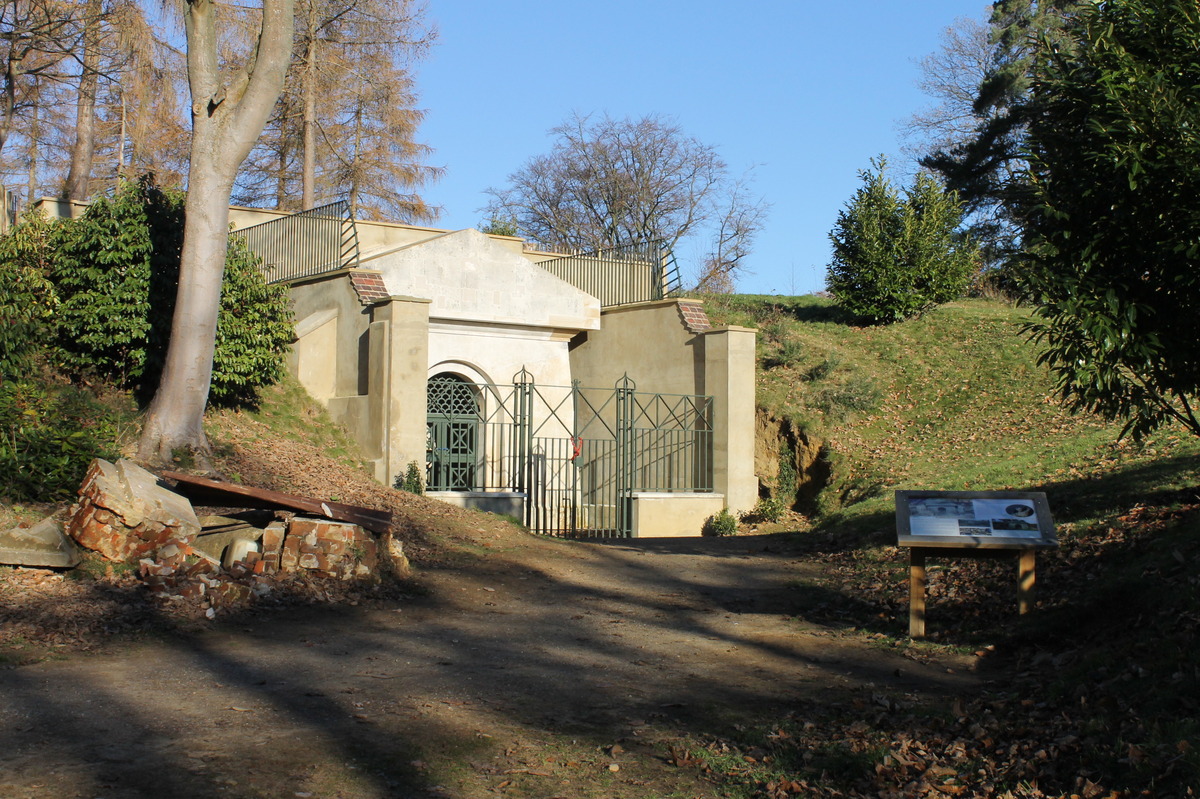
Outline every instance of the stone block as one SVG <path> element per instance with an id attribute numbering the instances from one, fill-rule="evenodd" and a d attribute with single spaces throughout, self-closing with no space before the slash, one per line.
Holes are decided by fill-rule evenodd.
<path id="1" fill-rule="evenodd" d="M 405 578 L 411 576 L 411 566 L 403 550 L 403 544 L 392 535 L 388 533 L 383 540 L 384 550 L 389 561 L 393 573 L 398 577 Z"/>
<path id="2" fill-rule="evenodd" d="M 236 563 L 240 562 L 246 559 L 248 555 L 253 554 L 256 558 L 258 554 L 258 544 L 255 540 L 244 538 L 234 538 L 224 550 L 224 555 L 222 562 L 225 568 L 229 569 Z"/>
<path id="3" fill-rule="evenodd" d="M 80 563 L 81 555 L 74 543 L 64 534 L 62 525 L 52 518 L 47 518 L 28 528 L 17 527 L 0 533 L 0 564 L 56 568 L 72 568 Z"/>
<path id="4" fill-rule="evenodd" d="M 243 522 L 238 524 L 224 525 L 209 533 L 208 528 L 202 529 L 193 542 L 193 547 L 203 551 L 214 559 L 223 560 L 230 548 L 241 549 L 235 546 L 235 542 L 242 541 L 256 542 L 261 538 L 263 531 L 248 523 Z"/>

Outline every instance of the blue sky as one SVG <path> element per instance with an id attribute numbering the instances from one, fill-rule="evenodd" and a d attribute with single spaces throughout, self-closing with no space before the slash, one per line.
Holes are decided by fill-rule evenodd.
<path id="1" fill-rule="evenodd" d="M 429 162 L 446 168 L 445 178 L 425 191 L 427 200 L 445 209 L 437 225 L 454 229 L 481 225 L 486 187 L 504 185 L 507 175 L 552 146 L 547 131 L 575 112 L 627 117 L 658 114 L 673 118 L 687 134 L 715 147 L 736 175 L 753 166 L 756 189 L 772 206 L 738 289 L 747 293 L 802 294 L 822 289 L 830 250 L 827 234 L 859 183 L 857 173 L 882 152 L 901 167 L 899 124 L 929 101 L 916 89 L 917 59 L 937 49 L 942 31 L 960 16 L 984 17 L 986 4 L 975 0 L 842 0 L 833 2 L 622 0 L 594 3 L 535 0 L 483 3 L 472 0 L 433 0 L 427 12 L 440 31 L 438 43 L 418 68 L 417 87 L 427 115 L 419 137 L 435 150 Z M 676 252 L 684 266 L 704 254 L 699 242 Z"/>

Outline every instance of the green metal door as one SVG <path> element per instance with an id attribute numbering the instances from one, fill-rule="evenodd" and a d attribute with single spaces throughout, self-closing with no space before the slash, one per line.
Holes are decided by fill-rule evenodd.
<path id="1" fill-rule="evenodd" d="M 474 387 L 453 374 L 443 373 L 430 378 L 427 385 L 427 488 L 434 491 L 466 491 L 477 490 L 478 439 L 481 420 L 478 398 Z"/>

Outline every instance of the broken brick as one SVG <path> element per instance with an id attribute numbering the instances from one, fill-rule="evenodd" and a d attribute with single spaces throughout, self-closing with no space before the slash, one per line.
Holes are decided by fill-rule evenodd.
<path id="1" fill-rule="evenodd" d="M 73 508 L 66 532 L 80 544 L 99 553 L 108 560 L 130 562 L 155 551 L 170 539 L 189 540 L 199 533 L 200 526 L 190 503 L 183 497 L 159 485 L 157 477 L 127 460 L 113 464 L 97 458 L 91 464 L 79 491 L 79 500 Z"/>

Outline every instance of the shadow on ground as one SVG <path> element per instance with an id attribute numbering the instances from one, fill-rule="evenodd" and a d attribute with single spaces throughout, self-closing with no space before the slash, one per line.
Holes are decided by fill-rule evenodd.
<path id="1" fill-rule="evenodd" d="M 37 799 L 67 795 L 119 797 L 477 796 L 499 787 L 514 791 L 522 780 L 572 781 L 572 796 L 645 796 L 656 783 L 686 785 L 690 796 L 712 796 L 711 785 L 666 763 L 666 740 L 683 735 L 714 736 L 734 724 L 777 715 L 786 707 L 843 702 L 868 690 L 940 697 L 971 688 L 971 680 L 870 648 L 803 619 L 812 595 L 799 587 L 812 565 L 796 559 L 786 535 L 681 541 L 645 540 L 602 544 L 531 541 L 527 548 L 475 557 L 428 572 L 429 593 L 399 604 L 240 615 L 211 630 L 141 642 L 117 653 L 0 671 L 0 787 Z M 595 774 L 571 776 L 618 741 L 631 762 L 619 773 L 595 764 Z"/>

